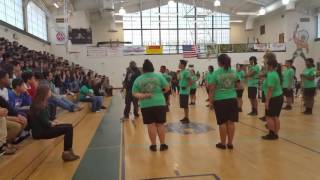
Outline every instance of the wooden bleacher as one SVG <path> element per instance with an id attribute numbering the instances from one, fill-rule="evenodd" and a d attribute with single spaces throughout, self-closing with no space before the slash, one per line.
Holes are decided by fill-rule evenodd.
<path id="1" fill-rule="evenodd" d="M 63 136 L 54 139 L 46 140 L 35 140 L 31 137 L 27 139 L 18 145 L 18 150 L 16 154 L 11 156 L 4 156 L 0 157 L 0 179 L 2 180 L 21 179 L 25 179 L 30 176 L 30 175 L 42 162 L 48 155 L 53 148 L 63 141 Z M 89 103 L 79 103 L 79 105 L 84 108 L 80 111 L 75 113 L 71 113 L 64 111 L 58 115 L 57 120 L 66 123 L 72 123 L 74 127 L 78 125 L 81 121 L 85 119 L 87 115 L 91 112 Z"/>

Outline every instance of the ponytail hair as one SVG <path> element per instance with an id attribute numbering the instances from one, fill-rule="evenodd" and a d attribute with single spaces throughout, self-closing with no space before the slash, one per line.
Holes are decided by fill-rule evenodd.
<path id="1" fill-rule="evenodd" d="M 225 70 L 229 70 L 231 67 L 231 58 L 226 54 L 222 54 L 218 56 L 218 61 L 219 65 L 223 67 Z"/>
<path id="2" fill-rule="evenodd" d="M 267 65 L 273 67 L 274 69 L 278 74 L 280 79 L 280 81 L 281 85 L 283 80 L 282 73 L 282 65 L 277 62 L 276 55 L 273 53 L 266 53 L 264 57 L 267 61 L 267 63 L 266 61 Z"/>

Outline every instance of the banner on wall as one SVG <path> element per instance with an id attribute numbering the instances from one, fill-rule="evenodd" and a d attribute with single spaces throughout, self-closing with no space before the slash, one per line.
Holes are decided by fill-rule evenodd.
<path id="1" fill-rule="evenodd" d="M 54 38 L 55 40 L 55 44 L 58 45 L 62 45 L 66 44 L 67 39 L 67 35 L 64 27 L 57 27 L 55 30 Z"/>
<path id="2" fill-rule="evenodd" d="M 268 48 L 272 51 L 285 51 L 286 49 L 286 45 L 283 43 L 272 43 L 271 45 L 270 43 L 270 48 Z"/>
<path id="3" fill-rule="evenodd" d="M 269 49 L 268 44 L 254 44 L 254 50 L 261 52 L 267 51 Z"/>
<path id="4" fill-rule="evenodd" d="M 145 47 L 143 46 L 138 46 L 132 45 L 134 46 L 124 46 L 123 49 L 123 55 L 141 55 L 145 54 Z"/>
<path id="5" fill-rule="evenodd" d="M 158 45 L 154 45 L 152 46 L 146 46 L 146 54 L 150 55 L 163 54 L 163 47 Z"/>
<path id="6" fill-rule="evenodd" d="M 124 55 L 123 51 L 124 47 L 122 45 L 120 46 L 108 47 L 107 45 L 106 50 L 106 54 L 109 56 L 122 56 Z"/>

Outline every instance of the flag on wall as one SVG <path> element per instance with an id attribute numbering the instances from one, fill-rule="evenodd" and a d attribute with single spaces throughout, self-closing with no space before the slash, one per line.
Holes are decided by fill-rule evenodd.
<path id="1" fill-rule="evenodd" d="M 151 54 L 163 54 L 163 47 L 158 45 L 154 45 L 156 46 L 146 46 L 146 54 L 150 55 Z"/>
<path id="2" fill-rule="evenodd" d="M 197 57 L 197 49 L 196 45 L 183 45 L 183 57 L 186 58 L 192 58 Z"/>

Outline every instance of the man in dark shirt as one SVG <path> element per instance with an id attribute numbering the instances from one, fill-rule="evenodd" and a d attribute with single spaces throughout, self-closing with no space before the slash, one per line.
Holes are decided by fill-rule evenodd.
<path id="1" fill-rule="evenodd" d="M 140 70 L 136 67 L 136 63 L 133 61 L 131 61 L 128 68 L 127 67 L 127 72 L 125 78 L 125 79 L 123 82 L 123 88 L 126 90 L 125 101 L 124 117 L 120 119 L 123 120 L 128 120 L 131 106 L 131 102 L 133 104 L 134 108 L 134 115 L 136 118 L 139 117 L 138 110 L 138 99 L 132 96 L 132 87 L 135 80 L 141 74 Z"/>

